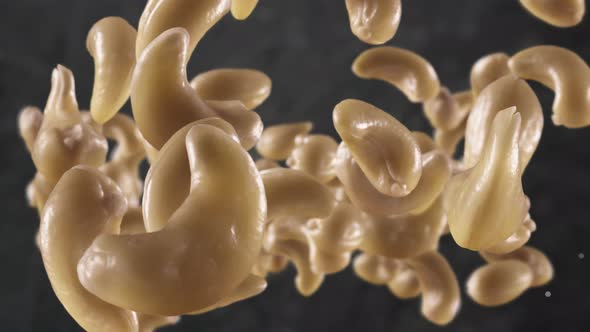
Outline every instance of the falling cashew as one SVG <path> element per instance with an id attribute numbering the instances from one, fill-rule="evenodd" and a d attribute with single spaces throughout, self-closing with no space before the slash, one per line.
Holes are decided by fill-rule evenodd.
<path id="1" fill-rule="evenodd" d="M 348 12 L 350 27 L 353 33 L 362 41 L 366 43 L 376 45 L 383 44 L 393 38 L 396 33 L 400 23 L 402 8 L 401 0 L 346 0 L 346 7 Z"/>

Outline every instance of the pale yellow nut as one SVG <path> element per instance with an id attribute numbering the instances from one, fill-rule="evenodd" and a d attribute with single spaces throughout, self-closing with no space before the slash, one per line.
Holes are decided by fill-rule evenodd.
<path id="1" fill-rule="evenodd" d="M 255 275 L 251 274 L 230 294 L 222 300 L 215 304 L 209 307 L 190 313 L 191 315 L 200 314 L 214 310 L 218 308 L 224 307 L 229 305 L 258 295 L 264 291 L 267 287 L 267 283 L 265 279 Z"/>
<path id="2" fill-rule="evenodd" d="M 265 278 L 269 273 L 275 273 L 283 271 L 287 267 L 288 263 L 288 259 L 284 256 L 276 255 L 271 254 L 264 249 L 261 252 L 257 262 L 254 266 L 252 270 L 252 274 Z"/>
<path id="3" fill-rule="evenodd" d="M 471 69 L 470 76 L 470 80 L 471 90 L 474 96 L 477 97 L 481 91 L 491 83 L 504 76 L 510 74 L 510 68 L 508 67 L 509 55 L 499 52 L 489 54 L 482 57 L 475 62 Z"/>
<path id="4" fill-rule="evenodd" d="M 261 171 L 268 169 L 276 168 L 280 168 L 281 166 L 276 162 L 271 160 L 265 159 L 257 159 L 255 163 L 258 170 Z"/>
<path id="5" fill-rule="evenodd" d="M 98 123 L 102 124 L 106 122 L 116 114 L 129 98 L 131 79 L 136 60 L 135 47 L 137 32 L 127 21 L 119 17 L 107 17 L 94 24 L 87 36 L 86 45 L 88 51 L 94 60 L 94 84 L 91 101 L 90 109 L 93 119 Z"/>
<path id="6" fill-rule="evenodd" d="M 485 252 L 481 253 L 483 258 L 488 262 L 492 262 L 506 260 L 517 260 L 527 264 L 533 272 L 533 277 L 531 283 L 531 287 L 538 287 L 546 284 L 553 279 L 554 271 L 552 264 L 545 254 L 540 251 L 539 250 L 529 246 L 524 246 L 514 251 L 503 255 L 492 254 Z"/>
<path id="7" fill-rule="evenodd" d="M 392 116 L 372 105 L 359 100 L 350 99 L 340 102 L 333 110 L 333 121 L 336 130 L 349 149 L 354 159 L 373 186 L 383 194 L 395 197 L 406 196 L 416 188 L 422 173 L 421 152 L 411 132 L 401 123 Z"/>
<path id="8" fill-rule="evenodd" d="M 477 165 L 483 151 L 483 147 L 491 129 L 494 118 L 500 111 L 513 106 L 520 115 L 521 121 L 518 140 L 520 165 L 521 172 L 523 172 L 535 151 L 540 140 L 543 126 L 543 115 L 541 106 L 535 93 L 526 82 L 512 75 L 507 75 L 490 84 L 479 94 L 473 106 L 467 122 L 465 137 L 464 161 L 465 167 L 469 168 Z"/>
<path id="9" fill-rule="evenodd" d="M 533 279 L 533 272 L 527 264 L 513 259 L 496 261 L 483 266 L 474 271 L 469 277 L 467 283 L 467 294 L 477 303 L 484 306 L 497 306 L 505 304 L 512 301 L 518 297 L 531 286 Z"/>
<path id="10" fill-rule="evenodd" d="M 422 295 L 421 306 L 421 311 L 424 317 L 433 323 L 440 325 L 445 325 L 451 322 L 457 314 L 461 305 L 461 297 L 458 282 L 456 276 L 448 262 L 442 255 L 435 251 L 431 251 L 411 259 L 407 261 L 408 265 L 414 270 L 419 282 Z"/>
<path id="11" fill-rule="evenodd" d="M 451 175 L 451 165 L 447 156 L 441 150 L 435 150 L 422 155 L 422 174 L 418 184 L 412 192 L 402 197 L 392 197 L 381 193 L 375 189 L 351 155 L 346 145 L 342 143 L 339 148 L 335 164 L 338 179 L 342 182 L 347 196 L 354 205 L 365 212 L 375 216 L 383 216 L 398 215 L 410 212 L 421 212 L 430 206 L 444 190 L 445 186 Z"/>
<path id="12" fill-rule="evenodd" d="M 439 93 L 440 83 L 436 72 L 430 63 L 425 59 L 413 52 L 399 48 L 387 46 L 382 46 L 367 50 L 360 54 L 354 61 L 352 66 L 352 70 L 355 75 L 364 79 L 375 79 L 384 81 L 396 87 L 412 102 L 416 103 L 426 101 L 433 98 Z"/>
<path id="13" fill-rule="evenodd" d="M 438 96 L 424 102 L 423 107 L 424 113 L 432 126 L 436 129 L 440 130 L 449 131 L 458 128 L 470 110 L 468 108 L 460 107 L 459 103 L 453 94 L 445 87 L 441 87 Z"/>
<path id="14" fill-rule="evenodd" d="M 401 0 L 346 0 L 346 6 L 348 13 L 350 27 L 354 35 L 364 42 L 370 44 L 376 45 L 383 44 L 393 38 L 396 33 L 400 23 L 402 8 Z"/>
<path id="15" fill-rule="evenodd" d="M 207 71 L 199 74 L 190 82 L 191 86 L 196 90 L 198 95 L 203 99 L 208 100 L 219 100 L 223 101 L 230 100 L 238 100 L 249 110 L 256 108 L 268 98 L 271 92 L 272 83 L 270 78 L 264 73 L 258 70 L 241 68 L 222 68 Z"/>
<path id="16" fill-rule="evenodd" d="M 449 182 L 443 195 L 451 234 L 456 243 L 462 247 L 476 251 L 484 250 L 501 242 L 516 232 L 527 214 L 528 206 L 527 198 L 523 193 L 519 163 L 519 138 L 521 115 L 517 113 L 515 106 L 497 113 L 485 142 L 479 161 L 474 167 L 453 176 Z"/>
<path id="17" fill-rule="evenodd" d="M 25 144 L 29 152 L 32 153 L 34 146 L 35 141 L 41 127 L 43 120 L 43 115 L 40 109 L 34 106 L 27 106 L 20 111 L 18 118 L 18 123 L 19 133 Z"/>
<path id="18" fill-rule="evenodd" d="M 415 271 L 406 263 L 403 261 L 397 261 L 397 267 L 393 275 L 392 279 L 388 281 L 387 286 L 390 291 L 397 297 L 401 299 L 407 299 L 414 298 L 420 295 L 421 291 L 420 283 L 417 276 Z"/>
<path id="19" fill-rule="evenodd" d="M 427 134 L 423 132 L 418 131 L 414 131 L 413 130 L 412 135 L 418 145 L 420 149 L 422 154 L 424 154 L 431 151 L 436 149 L 438 147 L 437 146 L 432 137 L 431 137 Z"/>
<path id="20" fill-rule="evenodd" d="M 221 117 L 232 124 L 240 136 L 240 141 L 247 146 L 251 146 L 258 136 L 262 126 L 260 119 L 256 113 L 243 109 L 241 105 L 230 102 L 228 106 L 225 102 L 212 103 L 213 108 L 199 97 L 189 83 L 186 77 L 186 66 L 185 61 L 188 55 L 187 50 L 189 39 L 187 31 L 181 28 L 174 28 L 164 32 L 149 45 L 138 60 L 133 76 L 131 88 L 131 100 L 133 112 L 137 125 L 143 136 L 151 146 L 158 149 L 179 129 L 185 125 L 195 121 L 210 117 Z"/>
<path id="21" fill-rule="evenodd" d="M 233 17 L 238 20 L 244 20 L 249 17 L 255 8 L 259 0 L 232 0 L 231 5 L 231 12 Z"/>
<path id="22" fill-rule="evenodd" d="M 398 263 L 396 259 L 389 258 L 384 256 L 368 254 L 369 253 L 362 253 L 354 258 L 353 267 L 355 274 L 361 279 L 373 285 L 385 285 L 393 278 L 398 267 Z"/>
<path id="23" fill-rule="evenodd" d="M 473 94 L 470 90 L 456 93 L 453 96 L 461 110 L 459 113 L 464 115 L 464 117 L 460 124 L 455 128 L 451 130 L 442 130 L 436 129 L 434 135 L 435 143 L 450 156 L 454 156 L 458 144 L 465 135 L 466 123 L 474 101 Z"/>
<path id="24" fill-rule="evenodd" d="M 156 232 L 130 235 L 117 235 L 101 234 L 92 243 L 78 263 L 78 276 L 84 287 L 109 303 L 144 313 L 168 316 L 200 310 L 219 302 L 230 294 L 248 277 L 261 249 L 263 227 L 266 216 L 266 203 L 262 182 L 252 159 L 236 141 L 220 129 L 209 125 L 196 124 L 186 134 L 173 137 L 160 152 L 160 157 L 153 167 L 160 169 L 153 172 L 168 172 L 157 165 L 164 160 L 181 159 L 176 155 L 179 146 L 185 147 L 189 162 L 183 166 L 190 170 L 190 178 L 184 178 L 182 187 L 176 187 L 171 183 L 161 189 L 166 192 L 185 191 L 190 188 L 189 195 L 177 201 L 178 207 L 168 219 L 164 228 Z M 144 200 L 144 205 L 155 204 L 149 198 Z M 153 185 L 148 178 L 146 187 Z M 145 215 L 147 226 L 150 216 Z"/>
<path id="25" fill-rule="evenodd" d="M 79 281 L 77 271 L 78 262 L 97 235 L 106 232 L 116 233 L 127 206 L 123 195 L 114 182 L 105 175 L 94 169 L 84 166 L 77 166 L 66 172 L 58 183 L 50 196 L 43 214 L 40 231 L 40 249 L 47 274 L 57 297 L 68 312 L 80 326 L 89 331 L 136 331 L 138 323 L 134 313 L 103 301 L 86 290 Z"/>
<path id="26" fill-rule="evenodd" d="M 44 111 L 42 124 L 35 138 L 32 153 L 32 158 L 37 169 L 50 183 L 55 184 L 63 174 L 73 166 L 82 164 L 97 167 L 104 163 L 108 148 L 107 142 L 103 135 L 96 129 L 95 125 L 86 121 L 79 110 L 75 94 L 75 84 L 72 72 L 59 64 L 52 72 L 52 85 L 50 94 Z"/>
<path id="27" fill-rule="evenodd" d="M 308 220 L 306 224 L 306 233 L 310 250 L 310 260 L 312 270 L 321 273 L 329 274 L 339 272 L 348 266 L 351 254 L 360 244 L 363 234 L 362 222 L 363 216 L 352 204 L 344 202 L 339 202 L 334 208 L 330 216 L 322 219 L 316 218 Z"/>
<path id="28" fill-rule="evenodd" d="M 520 3 L 533 15 L 543 21 L 551 25 L 562 28 L 573 27 L 581 22 L 585 14 L 585 0 L 520 0 Z"/>
<path id="29" fill-rule="evenodd" d="M 586 126 L 590 124 L 590 77 L 590 69 L 585 61 L 575 53 L 567 49 L 555 46 L 543 45 L 528 48 L 514 55 L 509 62 L 510 69 L 515 75 L 522 78 L 536 81 L 555 91 L 552 120 L 555 125 L 562 125 L 569 128 L 577 128 Z"/>
<path id="30" fill-rule="evenodd" d="M 520 248 L 527 243 L 531 236 L 531 234 L 536 228 L 534 221 L 530 219 L 530 215 L 527 215 L 521 226 L 509 237 L 503 241 L 489 248 L 487 248 L 485 252 L 488 253 L 500 255 L 509 253 L 514 251 Z"/>
<path id="31" fill-rule="evenodd" d="M 442 203 L 438 200 L 424 212 L 414 215 L 408 214 L 399 216 L 383 217 L 370 217 L 366 218 L 363 224 L 364 234 L 359 248 L 366 253 L 401 259 L 413 257 L 417 256 L 429 251 L 436 249 L 445 223 L 445 211 L 443 210 Z"/>
<path id="32" fill-rule="evenodd" d="M 295 146 L 290 155 L 286 161 L 286 165 L 293 169 L 300 170 L 312 176 L 322 183 L 328 183 L 336 176 L 334 168 L 334 161 L 338 144 L 333 138 L 327 135 L 301 135 L 295 138 Z"/>
<path id="33" fill-rule="evenodd" d="M 231 0 L 149 0 L 142 14 L 139 22 L 136 46 L 136 57 L 139 58 L 146 47 L 163 32 L 172 28 L 178 27 L 187 30 L 190 35 L 190 41 L 187 46 L 187 56 L 185 59 L 186 62 L 198 43 L 203 37 L 207 31 L 229 12 Z"/>
<path id="34" fill-rule="evenodd" d="M 43 209 L 44 205 L 52 190 L 53 190 L 54 184 L 47 181 L 43 175 L 38 172 L 35 175 L 35 176 L 31 182 L 27 185 L 26 192 L 26 196 L 29 206 L 37 208 L 40 213 Z"/>
<path id="35" fill-rule="evenodd" d="M 314 125 L 310 122 L 296 122 L 298 123 L 281 124 L 268 127 L 264 130 L 256 146 L 257 152 L 264 158 L 272 160 L 284 160 L 288 158 L 295 146 L 295 140 L 298 135 L 303 135 L 308 134 L 312 129 Z"/>
<path id="36" fill-rule="evenodd" d="M 335 200 L 338 202 L 350 202 L 350 200 L 347 195 L 344 186 L 340 180 L 336 177 L 331 181 L 325 184 L 332 192 L 334 195 Z"/>
<path id="37" fill-rule="evenodd" d="M 241 145 L 247 150 L 249 150 L 257 144 L 263 130 L 263 124 L 261 118 L 257 113 L 247 110 L 241 101 L 219 101 L 207 100 L 206 104 L 216 112 L 217 116 L 232 124 L 240 140 Z"/>
<path id="38" fill-rule="evenodd" d="M 301 171 L 284 168 L 273 168 L 259 172 L 264 184 L 268 209 L 268 219 L 269 221 L 279 217 L 316 218 L 321 218 L 329 216 L 334 206 L 335 202 L 333 193 L 325 186 L 309 175 Z"/>

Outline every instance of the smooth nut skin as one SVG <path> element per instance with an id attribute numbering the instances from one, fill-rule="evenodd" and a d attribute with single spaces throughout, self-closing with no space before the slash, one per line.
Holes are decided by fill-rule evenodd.
<path id="1" fill-rule="evenodd" d="M 447 182 L 451 175 L 451 166 L 448 158 L 441 150 L 435 150 L 422 155 L 422 174 L 418 184 L 412 192 L 403 197 L 392 197 L 381 193 L 375 189 L 352 157 L 346 145 L 341 142 L 335 163 L 338 179 L 342 182 L 347 196 L 356 207 L 374 216 L 382 216 L 399 215 L 413 211 L 418 212 L 423 211 L 431 205 L 443 191 Z"/>
<path id="2" fill-rule="evenodd" d="M 295 146 L 286 162 L 287 166 L 293 169 L 301 170 L 317 179 L 320 183 L 328 183 L 336 176 L 334 168 L 334 160 L 338 147 L 338 143 L 331 137 L 327 135 L 301 135 L 295 138 Z"/>
<path id="3" fill-rule="evenodd" d="M 255 163 L 258 170 L 261 171 L 268 169 L 276 168 L 280 168 L 281 166 L 276 162 L 271 160 L 265 159 L 257 159 Z"/>
<path id="4" fill-rule="evenodd" d="M 337 104 L 333 112 L 333 121 L 336 130 L 349 149 L 354 159 L 373 186 L 383 194 L 395 197 L 406 196 L 416 188 L 422 173 L 421 152 L 411 132 L 402 124 L 392 116 L 372 105 L 359 100 L 349 99 Z"/>
<path id="5" fill-rule="evenodd" d="M 496 261 L 483 266 L 474 271 L 469 277 L 467 283 L 467 294 L 477 303 L 484 306 L 498 306 L 512 301 L 518 297 L 531 286 L 533 278 L 533 273 L 527 264 L 513 259 Z"/>
<path id="6" fill-rule="evenodd" d="M 424 114 L 435 129 L 448 131 L 457 128 L 465 118 L 470 109 L 461 108 L 457 100 L 446 87 L 441 87 L 438 96 L 426 101 L 423 105 Z"/>
<path id="7" fill-rule="evenodd" d="M 43 116 L 43 120 L 34 141 L 31 155 L 38 172 L 42 174 L 49 183 L 55 184 L 64 173 L 75 165 L 86 165 L 97 167 L 103 164 L 106 158 L 108 147 L 107 141 L 97 128 L 80 113 L 75 94 L 75 84 L 72 72 L 59 64 L 52 72 L 52 85 Z M 36 114 L 37 120 L 38 121 L 40 115 Z"/>
<path id="8" fill-rule="evenodd" d="M 527 264 L 534 274 L 531 282 L 531 287 L 538 287 L 546 284 L 553 279 L 554 271 L 553 266 L 547 256 L 537 249 L 529 246 L 524 246 L 516 250 L 505 255 L 500 255 L 483 252 L 481 253 L 483 258 L 488 262 L 493 262 L 507 260 L 517 260 Z"/>
<path id="9" fill-rule="evenodd" d="M 440 83 L 435 70 L 429 62 L 415 53 L 404 49 L 387 46 L 382 46 L 369 49 L 360 54 L 354 61 L 352 66 L 352 70 L 355 75 L 364 79 L 376 79 L 384 81 L 398 88 L 413 103 L 424 102 L 435 97 L 439 93 Z"/>
<path id="10" fill-rule="evenodd" d="M 486 139 L 490 132 L 495 115 L 502 110 L 514 106 L 520 115 L 521 121 L 518 140 L 520 165 L 521 172 L 523 172 L 535 151 L 540 140 L 543 126 L 543 115 L 541 106 L 535 93 L 526 82 L 512 75 L 507 75 L 488 85 L 477 98 L 473 106 L 467 122 L 465 137 L 464 164 L 468 168 L 473 167 L 480 159 Z"/>
<path id="11" fill-rule="evenodd" d="M 113 117 L 121 108 L 129 98 L 131 79 L 136 60 L 135 47 L 137 32 L 127 21 L 118 17 L 107 17 L 94 24 L 87 36 L 86 45 L 88 51 L 94 60 L 94 84 L 91 101 L 90 111 L 93 119 L 98 123 L 103 124 Z"/>
<path id="12" fill-rule="evenodd" d="M 455 274 L 447 261 L 442 255 L 435 251 L 431 251 L 414 258 L 407 260 L 408 265 L 414 270 L 419 282 L 422 295 L 421 310 L 423 316 L 433 323 L 439 325 L 445 325 L 451 322 L 457 314 L 461 305 L 461 297 L 458 282 Z"/>
<path id="13" fill-rule="evenodd" d="M 259 0 L 232 0 L 231 5 L 231 13 L 234 18 L 238 20 L 244 20 L 249 17 L 255 8 Z"/>
<path id="14" fill-rule="evenodd" d="M 526 216 L 529 203 L 523 192 L 519 162 L 519 136 L 521 117 L 514 107 L 498 112 L 495 117 L 484 146 L 479 162 L 473 167 L 452 177 L 447 186 L 443 196 L 451 234 L 456 243 L 462 247 L 477 251 L 484 250 L 501 242 L 513 234 L 522 223 Z"/>
<path id="15" fill-rule="evenodd" d="M 321 218 L 329 216 L 334 206 L 335 201 L 332 192 L 325 186 L 309 175 L 301 171 L 284 168 L 273 168 L 259 172 L 264 184 L 268 209 L 268 221 L 281 217 L 294 217 L 303 219 L 314 218 Z"/>
<path id="16" fill-rule="evenodd" d="M 124 196 L 113 181 L 95 169 L 84 166 L 76 166 L 65 173 L 55 187 L 47 202 L 43 215 L 39 235 L 40 239 L 39 246 L 47 274 L 55 293 L 68 312 L 86 331 L 136 331 L 138 322 L 134 313 L 103 301 L 86 290 L 79 281 L 76 268 L 79 260 L 96 236 L 104 232 L 118 233 L 120 221 L 127 208 Z"/>
<path id="17" fill-rule="evenodd" d="M 590 69 L 584 60 L 572 51 L 556 46 L 543 45 L 528 48 L 516 54 L 510 59 L 509 64 L 511 71 L 520 78 L 534 80 L 546 86 L 555 92 L 552 120 L 555 125 L 562 125 L 569 128 L 580 128 L 590 124 Z"/>
<path id="18" fill-rule="evenodd" d="M 370 44 L 376 45 L 383 44 L 392 39 L 396 33 L 400 23 L 402 8 L 401 0 L 346 0 L 346 7 L 348 12 L 350 27 L 354 35 L 364 42 Z"/>
<path id="19" fill-rule="evenodd" d="M 425 211 L 419 214 L 413 215 L 409 214 L 400 216 L 384 217 L 369 217 L 363 222 L 364 234 L 359 248 L 366 253 L 401 259 L 414 257 L 437 248 L 438 244 L 445 222 L 445 214 L 440 199 Z"/>
<path id="20" fill-rule="evenodd" d="M 531 236 L 531 233 L 535 231 L 536 225 L 532 219 L 531 220 L 528 214 L 526 218 L 516 232 L 509 237 L 503 241 L 491 247 L 486 249 L 486 253 L 501 255 L 509 253 L 514 251 L 520 248 L 527 243 Z"/>
<path id="21" fill-rule="evenodd" d="M 438 147 L 437 146 L 432 137 L 431 137 L 427 134 L 423 132 L 418 131 L 414 131 L 413 130 L 412 135 L 418 145 L 420 149 L 422 154 L 424 154 L 436 149 Z"/>
<path id="22" fill-rule="evenodd" d="M 383 256 L 364 253 L 362 253 L 355 257 L 353 264 L 353 268 L 356 275 L 361 279 L 373 285 L 385 285 L 393 278 L 398 267 L 398 260 Z"/>
<path id="23" fill-rule="evenodd" d="M 474 96 L 477 97 L 481 91 L 491 83 L 504 76 L 510 74 L 510 70 L 508 63 L 510 57 L 504 53 L 499 52 L 486 55 L 477 60 L 472 67 L 470 73 L 470 80 L 471 90 Z"/>
<path id="24" fill-rule="evenodd" d="M 232 100 L 238 100 L 249 110 L 256 108 L 268 98 L 271 92 L 272 83 L 270 78 L 264 72 L 252 69 L 236 68 L 222 68 L 207 71 L 199 74 L 190 82 L 191 86 L 196 90 L 198 95 L 203 99 L 208 100 L 219 100 L 223 101 Z M 231 4 L 237 2 L 235 0 Z"/>
<path id="25" fill-rule="evenodd" d="M 533 15 L 543 21 L 551 25 L 562 28 L 573 27 L 581 22 L 585 14 L 585 0 L 520 0 L 520 3 Z"/>
<path id="26" fill-rule="evenodd" d="M 263 132 L 256 146 L 257 152 L 264 158 L 272 160 L 284 160 L 288 158 L 295 146 L 295 140 L 297 136 L 308 134 L 312 129 L 314 125 L 310 122 L 296 122 L 298 123 L 281 124 L 267 127 Z"/>
<path id="27" fill-rule="evenodd" d="M 386 284 L 388 288 L 392 294 L 401 299 L 407 299 L 414 298 L 420 295 L 421 291 L 421 287 L 415 271 L 406 263 L 403 261 L 397 261 L 397 267 L 394 274 L 392 279 Z"/>
<path id="28" fill-rule="evenodd" d="M 217 303 L 209 307 L 190 313 L 191 315 L 200 314 L 214 310 L 219 308 L 224 307 L 260 294 L 266 289 L 267 283 L 265 279 L 255 275 L 251 274 L 239 285 L 234 289 L 232 293 Z"/>
<path id="29" fill-rule="evenodd" d="M 154 167 L 163 160 L 176 158 L 177 146 L 186 146 L 189 163 L 185 166 L 191 170 L 190 177 L 184 184 L 184 188 L 190 187 L 190 192 L 171 216 L 163 229 L 152 233 L 129 235 L 114 235 L 102 234 L 95 239 L 78 264 L 78 276 L 84 287 L 101 298 L 120 307 L 131 308 L 139 312 L 169 316 L 203 309 L 218 302 L 227 296 L 247 278 L 258 257 L 262 243 L 262 233 L 266 212 L 266 203 L 262 182 L 252 159 L 236 141 L 221 130 L 212 126 L 197 124 L 190 129 L 185 137 L 177 136 L 167 143 Z M 180 188 L 170 186 L 165 188 L 168 193 Z M 148 179 L 146 187 L 152 185 Z"/>
<path id="30" fill-rule="evenodd" d="M 207 103 L 198 96 L 188 82 L 186 75 L 186 62 L 189 39 L 187 31 L 181 28 L 174 28 L 164 32 L 149 45 L 138 60 L 133 76 L 131 90 L 131 100 L 134 118 L 141 133 L 151 146 L 158 149 L 179 129 L 191 122 L 211 117 L 220 117 L 232 124 L 240 136 L 240 141 L 247 147 L 251 147 L 259 136 L 262 128 L 262 124 L 258 115 L 250 111 L 243 109 L 239 103 L 231 102 L 213 102 Z"/>
<path id="31" fill-rule="evenodd" d="M 141 16 L 138 28 L 138 32 L 136 44 L 136 57 L 139 58 L 144 50 L 153 40 L 165 31 L 177 27 L 185 29 L 190 35 L 190 41 L 187 46 L 187 54 L 186 61 L 206 32 L 230 11 L 230 0 L 149 0 Z"/>
<path id="32" fill-rule="evenodd" d="M 450 157 L 454 156 L 458 144 L 464 137 L 468 118 L 471 111 L 474 100 L 473 94 L 470 90 L 456 93 L 452 95 L 461 110 L 459 113 L 464 115 L 464 117 L 460 124 L 455 128 L 451 130 L 444 130 L 436 129 L 434 133 L 434 140 L 437 146 L 444 150 Z"/>

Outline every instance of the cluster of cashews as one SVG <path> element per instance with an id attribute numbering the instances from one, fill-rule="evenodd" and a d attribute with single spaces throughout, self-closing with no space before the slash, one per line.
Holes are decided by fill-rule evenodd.
<path id="1" fill-rule="evenodd" d="M 355 59 L 351 69 L 359 78 L 383 80 L 401 91 L 411 103 L 420 103 L 435 133 L 411 132 L 393 116 L 364 101 L 347 99 L 334 106 L 333 121 L 341 143 L 326 135 L 312 133 L 312 122 L 281 124 L 264 129 L 260 116 L 254 111 L 271 93 L 271 79 L 259 70 L 234 68 L 214 69 L 187 80 L 186 65 L 202 36 L 229 11 L 237 20 L 249 17 L 258 0 L 149 0 L 136 30 L 121 18 L 109 17 L 98 21 L 88 33 L 87 48 L 95 63 L 95 80 L 89 112 L 78 109 L 73 72 L 60 65 L 52 72 L 51 89 L 44 111 L 32 106 L 21 110 L 18 129 L 38 171 L 26 190 L 29 203 L 39 211 L 41 222 L 37 240 L 52 287 L 65 308 L 84 329 L 91 331 L 146 331 L 177 322 L 180 315 L 203 313 L 260 294 L 266 287 L 266 275 L 282 271 L 291 261 L 297 270 L 295 286 L 306 297 L 317 291 L 327 275 L 339 272 L 351 264 L 359 278 L 376 285 L 386 285 L 395 296 L 404 299 L 422 296 L 421 313 L 430 321 L 441 326 L 453 320 L 461 307 L 460 285 L 450 265 L 438 251 L 440 238 L 449 233 L 459 246 L 479 252 L 487 264 L 473 272 L 467 283 L 467 294 L 477 303 L 491 307 L 509 302 L 531 287 L 540 287 L 552 279 L 553 267 L 544 253 L 526 245 L 536 226 L 529 213 L 531 204 L 522 187 L 522 176 L 540 140 L 543 124 L 542 106 L 525 80 L 536 80 L 555 91 L 552 122 L 574 129 L 590 125 L 590 68 L 577 54 L 557 46 L 535 46 L 511 56 L 500 52 L 484 56 L 472 66 L 469 90 L 453 93 L 440 84 L 437 73 L 427 60 L 408 50 L 383 45 L 366 50 Z M 352 32 L 368 44 L 383 44 L 394 36 L 400 19 L 400 0 L 346 1 Z M 554 1 L 521 1 L 528 9 L 555 25 L 573 20 L 562 12 L 543 13 L 541 4 Z M 118 112 L 130 97 L 134 118 Z M 140 167 L 146 158 L 151 165 L 144 182 L 140 177 Z M 457 146 L 464 139 L 462 158 L 456 158 Z M 254 161 L 248 151 L 255 147 L 261 158 Z M 108 138 L 117 142 L 109 156 Z M 583 2 L 571 1 L 583 13 Z"/>

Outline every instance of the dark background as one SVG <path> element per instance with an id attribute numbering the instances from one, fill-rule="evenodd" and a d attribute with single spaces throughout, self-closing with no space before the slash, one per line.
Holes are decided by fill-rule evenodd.
<path id="1" fill-rule="evenodd" d="M 546 118 L 541 144 L 524 177 L 525 191 L 532 200 L 532 216 L 539 226 L 530 243 L 546 252 L 555 264 L 556 277 L 549 285 L 528 291 L 513 303 L 497 308 L 482 308 L 464 296 L 462 309 L 455 321 L 445 328 L 436 327 L 420 316 L 418 300 L 402 301 L 393 297 L 386 288 L 371 286 L 357 279 L 350 270 L 328 277 L 319 291 L 310 298 L 301 297 L 293 287 L 293 269 L 269 278 L 269 288 L 260 296 L 201 316 L 185 317 L 181 323 L 165 331 L 568 331 L 590 331 L 590 252 L 588 242 L 590 234 L 590 152 L 588 148 L 590 129 L 572 130 L 553 126 L 549 119 L 552 93 L 539 85 L 532 84 L 543 104 Z M 58 63 L 68 66 L 76 74 L 78 99 L 81 107 L 88 107 L 92 84 L 93 63 L 85 48 L 86 33 L 94 22 L 105 16 L 122 16 L 136 26 L 145 0 L 24 0 L 16 1 L 0 0 L 0 185 L 2 218 L 0 225 L 0 331 L 80 331 L 53 294 L 33 239 L 38 223 L 36 212 L 26 206 L 24 188 L 34 174 L 34 167 L 17 134 L 16 119 L 19 109 L 28 104 L 43 107 L 50 87 L 50 71 Z M 357 40 L 349 30 L 344 1 L 312 0 L 262 0 L 252 17 L 241 23 L 228 16 L 210 31 L 199 45 L 189 66 L 189 77 L 208 69 L 228 66 L 257 68 L 267 73 L 273 80 L 273 94 L 258 110 L 267 125 L 290 121 L 314 120 L 317 132 L 335 134 L 331 121 L 331 112 L 335 104 L 345 98 L 357 98 L 369 101 L 393 114 L 413 130 L 430 130 L 419 105 L 410 104 L 400 92 L 381 82 L 356 79 L 350 71 L 351 60 L 368 46 Z M 484 54 L 497 51 L 512 53 L 535 44 L 553 44 L 569 48 L 590 61 L 590 18 L 579 26 L 564 30 L 550 27 L 527 14 L 515 0 L 405 0 L 399 33 L 388 44 L 408 48 L 426 57 L 436 69 L 442 82 L 454 91 L 468 88 L 468 76 L 471 64 Z M 463 286 L 469 272 L 482 263 L 477 254 L 461 250 L 446 237 L 441 248 L 456 270 Z"/>

